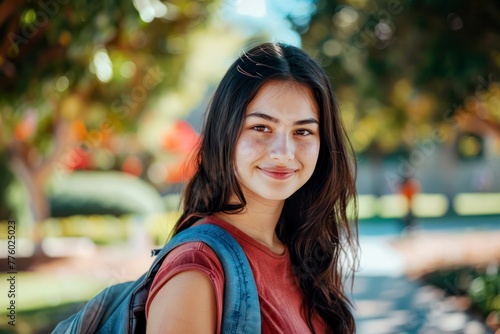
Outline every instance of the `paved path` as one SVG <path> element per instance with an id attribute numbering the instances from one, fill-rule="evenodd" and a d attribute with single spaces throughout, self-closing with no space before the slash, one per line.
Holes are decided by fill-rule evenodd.
<path id="1" fill-rule="evenodd" d="M 404 259 L 389 243 L 392 237 L 380 237 L 360 236 L 360 242 L 361 247 L 360 270 L 356 276 L 353 292 L 355 303 L 357 308 L 356 319 L 359 334 L 420 333 L 427 334 L 444 333 L 482 334 L 491 333 L 482 322 L 464 311 L 465 307 L 457 298 L 445 296 L 440 290 L 418 281 L 411 281 L 403 275 Z"/>

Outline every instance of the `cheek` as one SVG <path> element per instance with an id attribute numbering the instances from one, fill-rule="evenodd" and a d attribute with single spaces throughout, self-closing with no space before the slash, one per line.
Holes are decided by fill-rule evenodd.
<path id="1" fill-rule="evenodd" d="M 262 143 L 258 140 L 253 139 L 248 136 L 243 136 L 239 138 L 239 139 L 236 145 L 236 168 L 240 168 L 244 166 L 242 164 L 251 163 L 254 158 L 255 159 L 262 154 Z"/>
<path id="2" fill-rule="evenodd" d="M 299 150 L 301 159 L 304 166 L 314 169 L 315 166 L 319 155 L 319 151 L 320 147 L 319 141 L 315 142 L 309 143 L 301 143 L 299 146 Z"/>

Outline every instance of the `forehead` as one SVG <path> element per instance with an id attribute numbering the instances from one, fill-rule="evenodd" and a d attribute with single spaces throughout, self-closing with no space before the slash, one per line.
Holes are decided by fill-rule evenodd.
<path id="1" fill-rule="evenodd" d="M 276 114 L 281 114 L 285 113 L 291 117 L 294 113 L 298 116 L 314 116 L 319 117 L 319 109 L 315 98 L 311 88 L 303 84 L 291 81 L 271 81 L 264 84 L 259 90 L 254 98 L 250 102 L 246 110 L 246 114 L 256 111 L 271 113 Z"/>

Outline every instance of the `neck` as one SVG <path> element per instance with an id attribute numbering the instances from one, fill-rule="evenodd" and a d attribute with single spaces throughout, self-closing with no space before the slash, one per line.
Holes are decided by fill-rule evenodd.
<path id="1" fill-rule="evenodd" d="M 270 248 L 274 253 L 281 254 L 284 252 L 284 245 L 278 238 L 275 231 L 283 207 L 284 201 L 265 201 L 257 200 L 249 196 L 245 196 L 247 204 L 242 212 L 235 214 L 229 214 L 221 212 L 216 213 L 215 215 L 244 232 L 258 242 Z"/>

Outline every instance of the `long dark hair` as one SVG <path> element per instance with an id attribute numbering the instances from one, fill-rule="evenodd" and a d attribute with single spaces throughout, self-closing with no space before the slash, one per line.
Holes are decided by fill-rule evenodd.
<path id="1" fill-rule="evenodd" d="M 353 269 L 348 273 L 353 273 L 354 267 L 345 267 L 344 260 L 356 258 L 357 236 L 357 213 L 355 179 L 355 162 L 353 152 L 345 131 L 329 79 L 319 64 L 300 48 L 279 43 L 263 43 L 244 53 L 230 67 L 220 83 L 209 106 L 202 137 L 202 142 L 196 157 L 197 171 L 185 188 L 183 200 L 183 212 L 174 229 L 174 234 L 190 226 L 201 217 L 212 215 L 217 212 L 234 213 L 240 212 L 245 206 L 246 202 L 235 175 L 234 149 L 242 127 L 247 106 L 264 84 L 272 80 L 297 82 L 311 88 L 318 105 L 320 117 L 320 151 L 315 170 L 307 183 L 285 201 L 283 210 L 277 226 L 278 237 L 288 248 L 293 266 L 307 303 L 309 325 L 312 330 L 311 313 L 316 310 L 334 333 L 355 333 L 355 325 L 350 302 L 344 291 L 345 269 Z M 240 203 L 229 203 L 233 193 Z"/>

